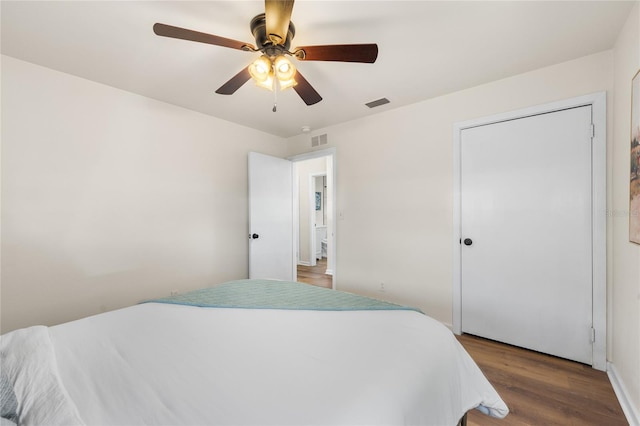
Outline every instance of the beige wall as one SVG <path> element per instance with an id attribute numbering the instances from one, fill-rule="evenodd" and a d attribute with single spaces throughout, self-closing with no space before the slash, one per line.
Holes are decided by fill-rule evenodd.
<path id="1" fill-rule="evenodd" d="M 35 324 L 53 324 L 133 304 L 143 299 L 169 295 L 172 290 L 183 291 L 247 276 L 247 152 L 251 150 L 284 157 L 287 144 L 280 138 L 89 81 L 2 56 L 2 235 L 1 310 L 2 332 Z"/>
<path id="2" fill-rule="evenodd" d="M 613 135 L 609 150 L 610 168 L 610 224 L 609 228 L 611 235 L 609 250 L 612 294 L 610 308 L 612 333 L 611 360 L 620 379 L 628 394 L 630 405 L 635 406 L 636 421 L 640 421 L 640 246 L 629 242 L 629 175 L 631 80 L 640 67 L 640 6 L 636 5 L 619 36 L 614 49 L 614 62 L 615 68 Z M 636 214 L 640 212 L 630 212 Z"/>
<path id="3" fill-rule="evenodd" d="M 452 323 L 452 298 L 453 174 L 452 141 L 453 123 L 600 91 L 608 91 L 610 101 L 613 82 L 613 53 L 608 51 L 408 106 L 392 110 L 359 120 L 318 130 L 317 133 L 327 133 L 331 144 L 337 148 L 337 246 L 336 250 L 337 288 L 417 306 L 428 314 L 447 324 Z M 288 139 L 290 155 L 310 150 L 307 135 Z M 380 292 L 380 283 L 384 283 L 385 293 Z"/>

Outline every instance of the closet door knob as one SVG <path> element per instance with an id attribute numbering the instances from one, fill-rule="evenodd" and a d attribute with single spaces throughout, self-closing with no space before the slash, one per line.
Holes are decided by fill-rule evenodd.
<path id="1" fill-rule="evenodd" d="M 257 239 L 259 238 L 259 234 L 255 233 L 249 235 L 249 239 Z"/>
<path id="2" fill-rule="evenodd" d="M 474 243 L 473 242 L 470 238 L 465 238 L 467 239 L 463 239 L 465 240 L 463 241 L 466 246 L 470 246 Z"/>

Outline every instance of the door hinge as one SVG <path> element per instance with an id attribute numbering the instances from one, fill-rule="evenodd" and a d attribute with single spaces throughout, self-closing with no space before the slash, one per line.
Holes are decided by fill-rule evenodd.
<path id="1" fill-rule="evenodd" d="M 595 330 L 592 326 L 591 331 L 591 343 L 594 343 L 595 341 Z"/>
<path id="2" fill-rule="evenodd" d="M 591 126 L 590 127 L 589 132 L 590 138 L 594 138 L 595 136 L 595 125 L 593 123 L 589 125 Z"/>

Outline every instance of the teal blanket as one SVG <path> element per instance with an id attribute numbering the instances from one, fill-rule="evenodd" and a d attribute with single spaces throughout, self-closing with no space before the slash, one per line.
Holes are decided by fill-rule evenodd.
<path id="1" fill-rule="evenodd" d="M 333 311 L 356 310 L 411 310 L 420 311 L 414 308 L 399 305 L 371 298 L 296 282 L 269 280 L 238 280 L 165 298 L 150 300 L 149 302 L 188 305 L 202 307 L 233 308 L 262 309 L 311 310 Z"/>

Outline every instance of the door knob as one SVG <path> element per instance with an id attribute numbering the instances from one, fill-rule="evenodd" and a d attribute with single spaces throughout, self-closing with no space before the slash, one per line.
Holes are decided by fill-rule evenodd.
<path id="1" fill-rule="evenodd" d="M 259 234 L 255 233 L 252 233 L 254 234 L 249 235 L 249 239 L 257 239 L 259 238 Z"/>
<path id="2" fill-rule="evenodd" d="M 473 241 L 469 238 L 465 238 L 467 239 L 463 239 L 465 240 L 463 241 L 466 246 L 468 246 L 472 245 Z"/>

